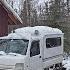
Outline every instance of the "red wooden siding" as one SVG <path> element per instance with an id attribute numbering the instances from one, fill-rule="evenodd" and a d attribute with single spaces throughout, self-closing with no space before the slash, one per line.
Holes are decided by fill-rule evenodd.
<path id="1" fill-rule="evenodd" d="M 11 32 L 11 28 L 12 30 L 15 29 L 15 24 L 17 29 L 19 25 L 22 25 L 22 21 L 19 16 L 18 16 L 16 12 L 13 12 L 15 11 L 11 9 L 13 8 L 8 8 L 7 4 L 6 6 L 5 3 L 1 0 L 0 1 L 0 37 L 3 36 L 9 35 L 8 34 L 8 32 Z M 10 28 L 11 26 L 12 24 L 13 26 L 14 27 Z M 8 27 L 9 25 L 10 27 Z"/>
<path id="2" fill-rule="evenodd" d="M 0 36 L 4 36 L 8 34 L 8 16 L 6 11 L 0 3 Z"/>

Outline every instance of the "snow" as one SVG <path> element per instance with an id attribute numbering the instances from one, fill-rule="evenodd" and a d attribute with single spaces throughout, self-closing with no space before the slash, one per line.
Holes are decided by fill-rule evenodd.
<path id="1" fill-rule="evenodd" d="M 56 28 L 52 28 L 47 26 L 37 26 L 33 27 L 26 27 L 20 28 L 15 30 L 15 34 L 16 33 L 22 37 L 26 38 L 27 39 L 28 39 L 32 36 L 30 35 L 35 36 L 35 30 L 38 30 L 39 34 L 38 36 L 41 37 L 39 36 L 43 36 L 53 34 L 63 34 L 62 31 Z M 37 37 L 37 36 L 36 35 L 36 37 Z"/>
<path id="2" fill-rule="evenodd" d="M 7 54 L 3 51 L 0 51 L 0 57 L 1 55 L 5 55 Z"/>
<path id="3" fill-rule="evenodd" d="M 15 33 L 11 33 L 7 35 L 9 36 L 0 37 L 0 39 L 25 39 L 29 40 L 31 37 L 32 36 L 41 38 L 40 37 L 42 36 L 54 34 L 58 34 L 56 35 L 61 34 L 63 34 L 62 31 L 56 28 L 52 28 L 47 26 L 37 26 L 33 27 L 27 27 L 19 28 L 15 30 Z M 38 30 L 39 34 L 37 35 L 35 34 L 35 30 Z"/>
<path id="4" fill-rule="evenodd" d="M 68 59 L 63 60 L 63 62 L 62 63 L 64 68 L 66 68 L 66 70 L 70 70 L 70 57 L 66 58 Z"/>
<path id="5" fill-rule="evenodd" d="M 1 0 L 4 5 L 5 5 L 8 10 L 12 12 L 15 17 L 22 23 L 22 21 L 18 14 L 14 11 L 12 7 L 5 1 L 7 0 Z"/>
<path id="6" fill-rule="evenodd" d="M 46 1 L 48 1 L 49 3 L 50 0 L 39 0 L 38 5 L 42 5 L 43 6 Z"/>
<path id="7" fill-rule="evenodd" d="M 8 53 L 8 55 L 13 56 L 24 56 L 22 55 L 17 53 L 13 53 L 12 52 Z"/>
<path id="8" fill-rule="evenodd" d="M 27 27 L 19 28 L 15 30 L 15 33 L 11 33 L 7 36 L 3 37 L 0 37 L 0 39 L 28 39 L 29 40 L 31 36 L 35 36 L 38 37 L 37 36 L 41 37 L 39 36 L 43 36 L 53 34 L 63 34 L 62 31 L 56 28 L 52 28 L 47 26 L 36 26 L 34 27 Z M 35 32 L 35 30 L 38 30 L 39 34 L 40 35 L 38 35 L 36 36 Z"/>
<path id="9" fill-rule="evenodd" d="M 25 34 L 25 33 L 30 34 L 34 34 L 35 30 L 38 30 L 40 35 L 49 34 L 62 34 L 62 31 L 56 28 L 52 28 L 47 26 L 36 26 L 34 27 L 26 27 L 20 28 L 15 30 L 16 33 L 20 33 Z"/>
<path id="10" fill-rule="evenodd" d="M 13 39 L 22 39 L 22 37 L 16 33 L 10 33 L 8 36 L 8 38 Z"/>
<path id="11" fill-rule="evenodd" d="M 22 39 L 22 37 L 16 33 L 10 33 L 8 36 L 0 37 L 0 39 Z"/>
<path id="12" fill-rule="evenodd" d="M 24 56 L 22 55 L 17 53 L 13 53 L 11 52 L 7 54 L 3 51 L 0 51 L 0 56 L 6 56 L 6 55 L 10 56 L 8 55 L 13 56 Z"/>

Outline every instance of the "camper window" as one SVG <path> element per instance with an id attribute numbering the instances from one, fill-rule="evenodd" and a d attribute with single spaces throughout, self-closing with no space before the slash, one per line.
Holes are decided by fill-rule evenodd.
<path id="1" fill-rule="evenodd" d="M 58 38 L 47 38 L 46 41 L 46 48 L 50 48 L 54 47 L 61 46 L 61 37 L 56 37 Z"/>

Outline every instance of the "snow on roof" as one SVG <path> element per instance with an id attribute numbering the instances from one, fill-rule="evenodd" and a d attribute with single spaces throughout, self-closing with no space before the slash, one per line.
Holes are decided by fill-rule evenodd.
<path id="1" fill-rule="evenodd" d="M 23 38 L 19 35 L 15 33 L 10 33 L 8 36 L 0 37 L 0 39 L 21 39 Z"/>
<path id="2" fill-rule="evenodd" d="M 30 40 L 28 39 L 32 36 L 30 35 L 38 37 L 37 36 L 41 36 L 42 36 L 50 34 L 63 34 L 62 31 L 56 28 L 52 28 L 47 26 L 37 26 L 33 27 L 27 27 L 19 28 L 15 30 L 15 33 L 11 33 L 7 36 L 3 37 L 0 37 L 0 39 L 27 39 Z M 38 30 L 39 34 L 40 35 L 35 36 L 37 35 L 35 35 L 35 30 Z"/>
<path id="3" fill-rule="evenodd" d="M 5 6 L 8 10 L 10 10 L 17 19 L 22 23 L 22 21 L 18 14 L 16 13 L 12 7 L 8 4 L 6 0 L 1 0 L 1 1 Z"/>
<path id="4" fill-rule="evenodd" d="M 62 31 L 56 28 L 52 28 L 47 26 L 37 26 L 33 27 L 26 27 L 20 28 L 15 30 L 16 33 L 22 33 L 20 34 L 25 35 L 26 33 L 27 36 L 35 33 L 35 30 L 38 30 L 39 31 L 39 35 L 43 35 L 52 34 L 62 34 Z"/>

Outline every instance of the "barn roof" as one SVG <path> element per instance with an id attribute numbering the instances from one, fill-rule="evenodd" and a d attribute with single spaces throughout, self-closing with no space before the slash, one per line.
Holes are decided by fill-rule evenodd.
<path id="1" fill-rule="evenodd" d="M 3 7 L 8 13 L 9 18 L 16 24 L 22 24 L 22 21 L 18 14 L 14 11 L 14 9 L 5 1 L 7 0 L 0 0 L 0 5 L 1 3 Z M 7 21 L 12 22 L 10 20 Z"/>

